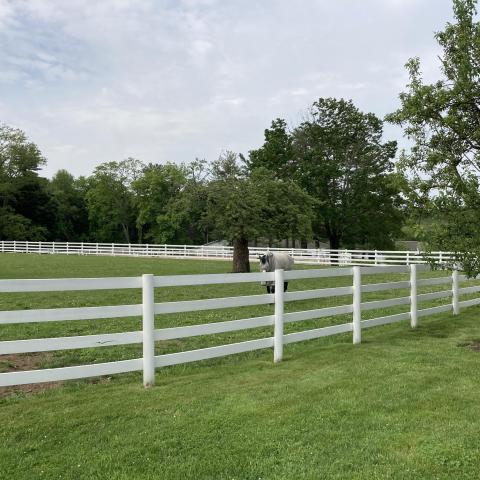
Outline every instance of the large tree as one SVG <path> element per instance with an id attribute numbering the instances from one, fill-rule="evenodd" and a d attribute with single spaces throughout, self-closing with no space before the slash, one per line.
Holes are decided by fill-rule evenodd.
<path id="1" fill-rule="evenodd" d="M 406 134 L 415 144 L 408 153 L 404 153 L 402 160 L 405 169 L 409 171 L 411 180 L 410 193 L 417 207 L 429 207 L 431 216 L 436 219 L 423 237 L 430 247 L 456 252 L 456 261 L 461 262 L 469 275 L 480 274 L 480 189 L 479 185 L 480 165 L 480 23 L 475 21 L 476 0 L 453 0 L 454 22 L 447 24 L 444 30 L 434 35 L 444 52 L 440 56 L 442 79 L 428 85 L 422 80 L 419 58 L 409 59 L 406 66 L 410 76 L 410 81 L 405 92 L 400 95 L 401 106 L 397 111 L 387 116 L 388 120 L 404 127 Z"/>
<path id="2" fill-rule="evenodd" d="M 54 175 L 49 184 L 49 190 L 56 204 L 56 212 L 54 229 L 52 233 L 54 240 L 61 241 L 83 241 L 88 240 L 88 213 L 86 203 L 86 182 L 84 178 L 75 179 L 67 170 L 61 169 Z"/>
<path id="3" fill-rule="evenodd" d="M 170 163 L 164 164 L 149 164 L 143 169 L 142 173 L 132 184 L 135 197 L 134 201 L 136 212 L 136 222 L 138 241 L 160 242 L 162 243 L 170 240 L 171 230 L 165 223 L 164 219 L 169 209 L 170 205 L 183 189 L 187 181 L 186 168 L 182 165 L 178 165 Z"/>
<path id="4" fill-rule="evenodd" d="M 54 219 L 54 204 L 48 190 L 48 181 L 38 175 L 38 171 L 46 162 L 38 147 L 28 139 L 23 131 L 0 124 L 0 239 L 40 240 L 49 239 Z"/>
<path id="5" fill-rule="evenodd" d="M 209 178 L 209 168 L 206 160 L 197 158 L 196 160 L 181 167 L 186 177 L 185 183 L 181 189 L 171 200 L 168 205 L 166 212 L 159 216 L 157 220 L 163 236 L 161 241 L 183 244 L 199 244 L 208 243 L 210 239 L 211 224 L 207 219 L 207 205 Z"/>
<path id="6" fill-rule="evenodd" d="M 250 272 L 248 241 L 260 236 L 278 238 L 284 238 L 286 233 L 296 233 L 306 235 L 310 228 L 313 200 L 292 181 L 276 179 L 272 172 L 263 168 L 257 168 L 250 173 L 237 160 L 237 156 L 231 152 L 226 152 L 211 166 L 211 179 L 208 186 L 208 200 L 206 220 L 213 228 L 217 235 L 227 239 L 233 243 L 233 272 Z"/>
<path id="7" fill-rule="evenodd" d="M 253 171 L 259 168 L 264 168 L 270 171 L 275 179 L 287 180 L 291 180 L 298 177 L 298 166 L 295 161 L 295 151 L 293 143 L 293 138 L 287 127 L 285 120 L 278 118 L 273 120 L 270 127 L 264 131 L 264 143 L 260 148 L 249 151 L 248 158 L 241 157 L 248 169 Z M 295 232 L 285 232 L 287 248 L 289 243 L 289 236 L 292 235 L 292 244 L 295 245 Z M 304 237 L 301 241 L 303 249 L 307 247 L 307 241 Z"/>
<path id="8" fill-rule="evenodd" d="M 344 246 L 352 248 L 361 246 L 376 248 L 391 247 L 401 225 L 399 205 L 401 201 L 395 177 L 393 159 L 396 152 L 396 141 L 382 142 L 383 125 L 381 120 L 372 113 L 363 113 L 350 101 L 327 98 L 321 98 L 313 104 L 307 119 L 293 130 L 293 147 L 295 152 L 296 180 L 317 202 L 314 231 L 317 237 L 328 237 L 332 250 Z"/>
<path id="9" fill-rule="evenodd" d="M 258 168 L 265 168 L 273 172 L 276 177 L 283 179 L 292 178 L 296 173 L 295 153 L 292 136 L 288 130 L 285 120 L 278 118 L 272 121 L 270 128 L 264 130 L 264 143 L 260 148 L 249 151 L 248 159 L 243 159 L 248 169 L 252 171 Z"/>
<path id="10" fill-rule="evenodd" d="M 95 168 L 93 175 L 89 179 L 89 188 L 86 195 L 91 234 L 96 241 L 103 241 L 110 242 L 123 240 L 130 244 L 135 237 L 136 227 L 135 222 L 136 218 L 132 183 L 139 178 L 144 166 L 139 160 L 129 158 L 119 162 L 110 162 L 101 164 Z"/>

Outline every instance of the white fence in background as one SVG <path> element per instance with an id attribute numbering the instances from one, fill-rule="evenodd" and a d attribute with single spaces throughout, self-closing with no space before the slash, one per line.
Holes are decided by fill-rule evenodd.
<path id="1" fill-rule="evenodd" d="M 480 304 L 480 297 L 460 302 L 459 295 L 480 292 L 480 286 L 459 288 L 459 282 L 467 279 L 455 272 L 450 276 L 417 280 L 417 271 L 429 269 L 425 266 L 412 266 L 360 267 L 285 271 L 279 270 L 269 273 L 184 275 L 78 279 L 42 279 L 0 280 L 0 292 L 36 292 L 115 289 L 143 289 L 143 304 L 94 307 L 0 311 L 0 324 L 63 321 L 139 316 L 143 316 L 143 329 L 139 331 L 82 336 L 5 341 L 0 341 L 0 354 L 13 354 L 143 343 L 143 357 L 129 360 L 59 368 L 0 373 L 0 386 L 5 386 L 74 379 L 143 370 L 145 386 L 154 385 L 156 368 L 273 347 L 275 363 L 282 359 L 283 345 L 351 331 L 354 343 L 360 343 L 363 329 L 410 319 L 412 328 L 417 326 L 418 318 L 451 310 L 456 314 L 464 307 Z M 274 294 L 269 294 L 158 303 L 154 303 L 154 288 L 198 285 L 255 282 L 274 280 L 279 287 Z M 181 327 L 154 329 L 154 315 L 270 304 L 275 303 L 274 315 Z M 160 341 L 264 327 L 274 325 L 274 336 L 225 345 L 155 356 L 153 343 Z M 283 282 L 298 279 L 336 277 L 353 276 L 352 286 L 289 292 L 283 293 Z M 352 294 L 352 302 L 343 305 L 284 314 L 284 302 L 340 296 Z M 287 334 L 283 334 L 283 325 L 288 323 L 335 316 L 352 313 L 352 322 Z M 409 273 L 411 280 L 371 284 L 362 284 L 362 274 Z M 362 302 L 362 293 L 383 291 L 410 288 L 410 296 Z M 411 311 L 362 320 L 362 311 L 387 308 L 399 305 L 409 305 Z M 418 310 L 418 303 L 440 298 L 450 298 L 452 303 Z M 416 289 L 421 286 L 449 284 L 448 289 L 439 292 L 418 294 Z"/>
<path id="2" fill-rule="evenodd" d="M 225 246 L 202 245 L 134 244 L 101 243 L 65 242 L 0 241 L 0 253 L 7 253 L 70 254 L 80 255 L 121 256 L 161 257 L 182 258 L 215 259 L 231 259 L 233 255 L 233 247 Z M 283 248 L 249 247 L 250 257 L 254 258 L 267 251 L 286 252 L 293 256 L 297 263 L 328 265 L 399 265 L 424 264 L 430 259 L 441 265 L 452 260 L 452 254 L 448 252 L 432 252 L 428 254 L 428 260 L 425 253 L 417 251 L 348 250 Z"/>

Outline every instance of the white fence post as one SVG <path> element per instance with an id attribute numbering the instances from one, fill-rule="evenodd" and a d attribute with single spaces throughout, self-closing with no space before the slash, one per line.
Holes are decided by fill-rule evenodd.
<path id="1" fill-rule="evenodd" d="M 283 325 L 284 321 L 283 317 L 284 311 L 284 271 L 281 269 L 275 271 L 275 306 L 274 341 L 274 362 L 276 363 L 281 361 L 283 357 Z"/>
<path id="2" fill-rule="evenodd" d="M 155 277 L 151 274 L 144 274 L 142 277 L 142 290 L 143 312 L 143 379 L 144 387 L 154 386 L 155 382 L 154 347 L 154 286 L 153 281 Z"/>
<path id="3" fill-rule="evenodd" d="M 410 266 L 410 318 L 411 328 L 416 328 L 418 325 L 418 312 L 417 289 L 417 267 L 415 263 Z"/>
<path id="4" fill-rule="evenodd" d="M 460 312 L 459 295 L 459 287 L 458 270 L 453 270 L 452 273 L 452 300 L 453 314 L 457 316 Z"/>
<path id="5" fill-rule="evenodd" d="M 357 344 L 361 343 L 361 289 L 362 285 L 361 274 L 361 270 L 359 266 L 354 266 L 353 269 L 353 344 Z"/>

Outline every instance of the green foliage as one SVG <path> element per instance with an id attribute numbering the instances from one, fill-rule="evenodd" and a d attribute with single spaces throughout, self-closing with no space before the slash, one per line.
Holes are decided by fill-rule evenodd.
<path id="1" fill-rule="evenodd" d="M 46 239 L 48 232 L 45 227 L 33 225 L 30 219 L 27 218 L 22 215 L 15 213 L 11 208 L 5 207 L 7 208 L 0 208 L 0 230 L 2 239 L 25 239 L 33 241 L 41 241 Z"/>
<path id="2" fill-rule="evenodd" d="M 249 151 L 249 158 L 245 160 L 247 168 L 252 171 L 258 168 L 265 168 L 271 171 L 276 176 L 280 178 L 291 178 L 295 174 L 296 166 L 294 161 L 295 155 L 292 136 L 287 130 L 287 125 L 285 120 L 277 118 L 272 123 L 270 129 L 266 129 L 264 132 L 265 141 L 262 147 L 256 150 Z"/>
<path id="3" fill-rule="evenodd" d="M 75 179 L 68 171 L 61 169 L 54 175 L 49 184 L 49 190 L 56 204 L 56 220 L 53 235 L 54 239 L 60 241 L 83 241 L 88 240 L 88 213 L 86 203 L 86 182 L 85 178 Z"/>
<path id="4" fill-rule="evenodd" d="M 296 177 L 300 185 L 317 200 L 316 216 L 314 226 L 317 237 L 328 236 L 332 248 L 364 246 L 379 248 L 392 246 L 394 238 L 399 232 L 401 217 L 399 208 L 401 203 L 396 178 L 392 173 L 394 166 L 392 160 L 396 151 L 396 141 L 382 143 L 383 128 L 381 120 L 371 113 L 366 114 L 359 111 L 351 101 L 321 98 L 313 104 L 310 114 L 310 118 L 297 127 L 292 133 L 296 159 Z"/>
<path id="5" fill-rule="evenodd" d="M 387 116 L 387 120 L 403 126 L 408 137 L 416 142 L 409 153 L 402 156 L 403 167 L 411 174 L 410 190 L 416 207 L 427 208 L 435 222 L 432 229 L 424 230 L 424 238 L 432 249 L 446 249 L 456 252 L 458 259 L 470 275 L 480 274 L 479 256 L 480 252 L 480 192 L 479 188 L 480 154 L 480 23 L 473 20 L 476 14 L 476 0 L 453 0 L 453 9 L 455 22 L 447 24 L 444 30 L 434 35 L 443 50 L 440 60 L 443 78 L 432 84 L 424 84 L 421 75 L 419 58 L 410 59 L 406 66 L 411 78 L 406 91 L 400 95 L 401 107 L 395 112 Z"/>
<path id="6" fill-rule="evenodd" d="M 265 143 L 260 149 L 250 151 L 246 165 L 253 171 L 261 167 L 271 170 L 277 178 L 293 180 L 316 200 L 313 225 L 313 233 L 316 239 L 328 238 L 332 249 L 342 246 L 353 248 L 358 247 L 385 248 L 393 246 L 394 239 L 400 232 L 402 221 L 399 175 L 393 173 L 393 160 L 396 150 L 396 142 L 382 143 L 383 123 L 373 114 L 363 114 L 349 101 L 321 97 L 311 108 L 308 119 L 288 133 L 285 120 L 275 119 L 269 129 L 265 130 Z"/>
<path id="7" fill-rule="evenodd" d="M 172 233 L 165 219 L 171 203 L 180 193 L 185 186 L 187 179 L 185 166 L 168 163 L 166 164 L 149 164 L 143 170 L 141 175 L 133 182 L 132 186 L 134 194 L 134 200 L 136 211 L 136 224 L 139 242 L 164 243 L 169 241 L 172 237 Z"/>
<path id="8" fill-rule="evenodd" d="M 311 232 L 312 209 L 314 201 L 293 181 L 276 178 L 272 172 L 262 167 L 257 168 L 251 172 L 244 168 L 238 163 L 236 154 L 227 152 L 212 164 L 211 170 L 212 176 L 208 186 L 208 198 L 206 222 L 212 225 L 215 233 L 219 236 L 225 237 L 234 244 L 234 265 L 235 261 L 237 240 L 247 249 L 248 241 L 261 236 L 268 238 L 283 238 L 291 234 L 295 235 L 306 236 Z M 248 262 L 248 252 L 244 252 L 245 262 Z M 238 271 L 240 267 L 234 269 Z"/>
<path id="9" fill-rule="evenodd" d="M 1 124 L 0 125 L 0 163 L 2 174 L 12 178 L 17 178 L 37 172 L 46 162 L 39 149 L 34 143 L 29 141 L 27 137 L 23 131 Z"/>
<path id="10" fill-rule="evenodd" d="M 48 184 L 47 180 L 38 176 L 38 170 L 45 164 L 45 160 L 37 146 L 27 138 L 23 131 L 0 124 L 0 239 L 7 239 L 18 238 L 24 240 L 45 240 L 53 223 L 54 207 L 47 189 Z"/>
<path id="11" fill-rule="evenodd" d="M 144 165 L 138 160 L 131 158 L 118 162 L 110 162 L 99 165 L 89 179 L 89 185 L 86 197 L 92 237 L 101 242 L 123 241 L 130 243 L 135 230 L 135 220 L 134 197 L 132 185 L 140 176 Z"/>
<path id="12" fill-rule="evenodd" d="M 157 239 L 162 243 L 195 244 L 201 244 L 209 241 L 209 225 L 205 220 L 207 200 L 208 178 L 208 166 L 206 160 L 196 160 L 182 167 L 185 177 L 185 182 L 181 190 L 170 201 L 164 214 L 160 215 L 157 220 L 162 234 L 163 235 Z"/>

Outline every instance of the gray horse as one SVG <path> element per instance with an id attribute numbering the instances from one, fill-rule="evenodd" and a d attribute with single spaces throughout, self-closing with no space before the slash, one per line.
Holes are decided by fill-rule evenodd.
<path id="1" fill-rule="evenodd" d="M 276 269 L 291 270 L 294 263 L 294 259 L 289 255 L 285 253 L 279 253 L 267 252 L 267 254 L 259 255 L 260 267 L 261 272 L 274 272 Z M 275 283 L 272 281 L 266 281 L 265 284 L 267 289 L 267 293 L 275 293 Z M 288 287 L 288 282 L 284 282 L 284 291 L 286 291 Z"/>

